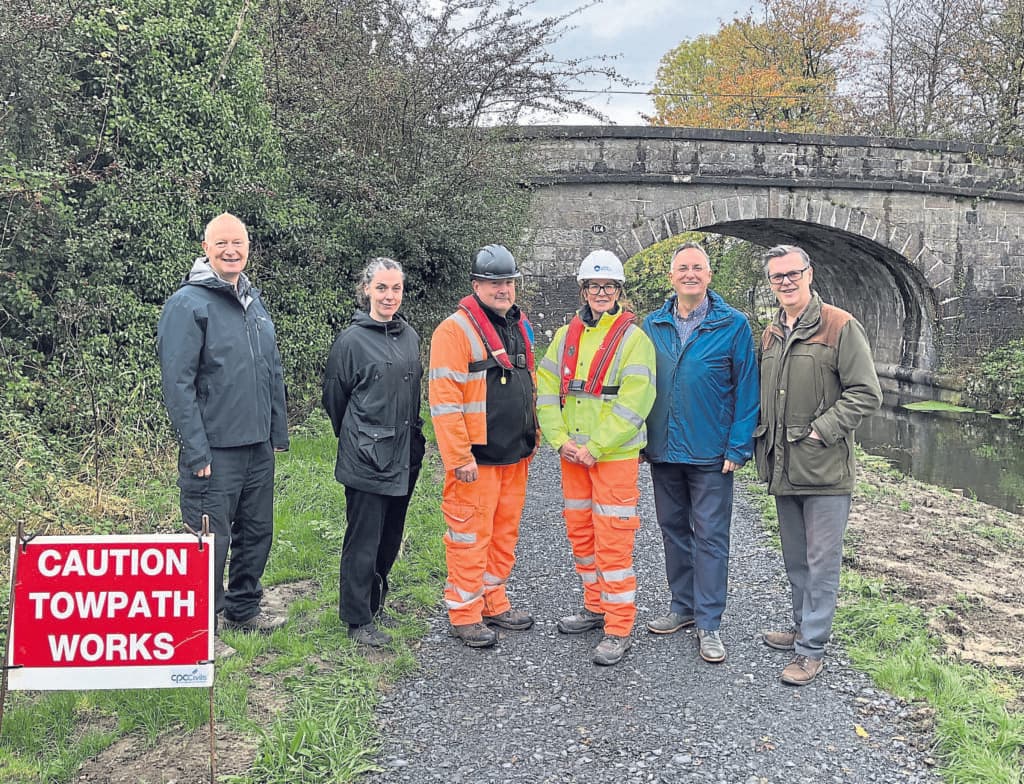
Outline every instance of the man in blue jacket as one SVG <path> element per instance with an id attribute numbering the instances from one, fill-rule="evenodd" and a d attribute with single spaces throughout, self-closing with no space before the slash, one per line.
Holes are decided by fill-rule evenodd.
<path id="1" fill-rule="evenodd" d="M 653 634 L 670 634 L 696 623 L 701 658 L 714 663 L 724 661 L 727 653 L 718 632 L 726 600 L 730 528 L 733 500 L 733 472 L 751 458 L 758 413 L 758 373 L 751 330 L 746 317 L 708 289 L 712 276 L 710 260 L 701 246 L 686 242 L 674 252 L 668 277 L 675 292 L 663 307 L 646 317 L 643 327 L 656 349 L 657 398 L 647 420 L 648 442 L 644 455 L 651 465 L 657 518 L 663 534 L 667 576 L 672 596 L 669 611 L 646 624 Z"/>
<path id="2" fill-rule="evenodd" d="M 198 530 L 203 514 L 208 515 L 215 538 L 215 608 L 223 614 L 223 628 L 269 633 L 285 622 L 260 610 L 262 587 L 260 582 L 270 551 L 273 529 L 274 452 L 288 449 L 288 440 L 283 373 L 273 325 L 257 290 L 243 273 L 249 254 L 249 237 L 243 222 L 226 212 L 207 225 L 202 246 L 206 255 L 197 260 L 179 288 L 165 303 L 157 330 L 164 402 L 180 444 L 178 465 L 181 511 L 184 523 Z M 227 592 L 222 584 L 230 545 L 231 561 Z"/>

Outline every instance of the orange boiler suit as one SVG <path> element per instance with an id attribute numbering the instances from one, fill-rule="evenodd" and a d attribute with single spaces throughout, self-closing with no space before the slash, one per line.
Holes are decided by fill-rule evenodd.
<path id="1" fill-rule="evenodd" d="M 532 347 L 519 321 L 526 318 L 516 305 L 503 317 L 477 302 L 481 309 L 477 316 L 488 320 L 512 364 L 511 370 L 498 363 L 471 319 L 460 309 L 439 324 L 431 340 L 429 370 L 429 406 L 440 454 L 445 470 L 442 511 L 447 527 L 444 537 L 448 575 L 443 594 L 452 626 L 480 623 L 483 615 L 494 616 L 511 609 L 505 586 L 514 565 L 520 518 L 524 504 L 529 463 L 539 441 L 534 405 L 536 380 L 532 367 Z M 456 478 L 454 470 L 476 460 L 479 479 L 466 483 Z"/>

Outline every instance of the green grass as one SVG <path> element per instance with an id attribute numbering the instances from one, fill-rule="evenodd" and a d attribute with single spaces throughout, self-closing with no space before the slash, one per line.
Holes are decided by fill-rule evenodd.
<path id="1" fill-rule="evenodd" d="M 1001 678 L 983 669 L 955 662 L 939 654 L 939 643 L 928 633 L 928 619 L 920 610 L 903 603 L 880 582 L 848 572 L 843 574 L 842 601 L 835 618 L 835 637 L 843 643 L 855 666 L 869 673 L 878 686 L 909 701 L 924 702 L 934 710 L 935 732 L 943 777 L 952 784 L 1021 784 L 1024 767 L 1024 717 L 1007 712 L 1006 699 L 1021 687 L 1011 676 Z"/>
<path id="2" fill-rule="evenodd" d="M 268 637 L 226 632 L 224 638 L 238 653 L 217 666 L 215 693 L 216 721 L 259 739 L 256 763 L 247 774 L 223 779 L 234 784 L 347 782 L 370 768 L 377 743 L 372 716 L 377 697 L 385 686 L 416 668 L 409 644 L 424 634 L 426 610 L 436 608 L 445 569 L 439 484 L 431 478 L 432 466 L 426 465 L 409 510 L 403 552 L 394 570 L 389 602 L 401 620 L 389 653 L 370 660 L 349 640 L 337 614 L 338 566 L 344 527 L 344 490 L 332 477 L 337 444 L 324 417 L 315 415 L 293 438 L 290 451 L 278 455 L 274 548 L 264 578 L 264 585 L 312 579 L 317 588 L 290 604 L 288 625 Z M 146 743 L 166 732 L 188 732 L 208 724 L 208 692 L 204 689 L 165 690 L 56 692 L 12 692 L 8 697 L 0 743 L 0 781 L 9 784 L 57 784 L 73 781 L 81 764 L 129 733 L 138 733 Z M 151 504 L 155 517 L 164 517 L 174 496 L 173 475 L 164 470 L 162 486 L 148 473 L 135 485 L 123 480 L 120 489 L 126 497 Z M 270 680 L 275 709 L 271 720 L 253 718 L 254 684 Z"/>
<path id="3" fill-rule="evenodd" d="M 976 409 L 939 401 L 922 401 L 900 405 L 902 408 L 913 411 L 929 412 L 974 413 Z"/>

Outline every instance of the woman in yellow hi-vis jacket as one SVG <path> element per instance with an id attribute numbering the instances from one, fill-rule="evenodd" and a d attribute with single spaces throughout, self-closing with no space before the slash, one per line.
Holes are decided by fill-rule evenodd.
<path id="1" fill-rule="evenodd" d="M 582 306 L 569 324 L 559 329 L 538 370 L 538 419 L 544 435 L 561 455 L 564 516 L 576 566 L 584 587 L 584 607 L 579 613 L 559 619 L 558 628 L 561 633 L 576 634 L 603 627 L 605 635 L 594 651 L 593 662 L 602 665 L 616 665 L 630 647 L 630 636 L 636 616 L 633 547 L 639 520 L 637 509 L 639 452 L 646 444 L 645 420 L 655 399 L 655 352 L 650 341 L 620 300 L 625 278 L 621 261 L 610 251 L 594 251 L 583 260 L 578 275 Z"/>

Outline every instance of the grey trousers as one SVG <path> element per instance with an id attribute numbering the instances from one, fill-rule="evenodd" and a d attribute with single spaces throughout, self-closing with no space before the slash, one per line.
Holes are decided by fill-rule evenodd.
<path id="1" fill-rule="evenodd" d="M 816 659 L 823 658 L 825 645 L 830 636 L 836 606 L 842 556 L 843 539 L 851 504 L 851 495 L 813 495 L 809 496 L 775 496 L 784 562 L 792 590 L 793 622 L 797 632 L 794 652 Z"/>

